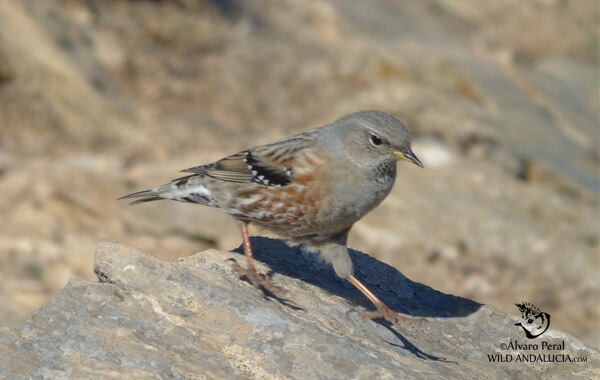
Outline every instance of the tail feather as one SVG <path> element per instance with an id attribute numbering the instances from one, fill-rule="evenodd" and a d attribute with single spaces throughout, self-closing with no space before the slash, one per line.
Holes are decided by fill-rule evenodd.
<path id="1" fill-rule="evenodd" d="M 149 202 L 154 201 L 167 199 L 156 196 L 152 196 L 154 197 L 149 197 L 141 199 L 136 200 L 129 203 L 129 205 L 134 205 Z"/>
<path id="2" fill-rule="evenodd" d="M 133 201 L 128 204 L 134 205 L 147 202 L 166 199 L 159 196 L 156 191 L 152 190 L 146 190 L 144 191 L 137 192 L 130 194 L 126 195 L 119 198 L 116 200 L 120 200 L 134 198 L 142 198 Z"/>
<path id="3" fill-rule="evenodd" d="M 160 200 L 167 199 L 183 202 L 196 203 L 212 206 L 213 204 L 212 195 L 208 189 L 203 185 L 201 180 L 202 176 L 192 175 L 174 180 L 170 183 L 148 190 L 137 192 L 119 198 L 117 200 L 133 198 L 140 198 L 130 202 L 130 206 L 142 203 Z"/>

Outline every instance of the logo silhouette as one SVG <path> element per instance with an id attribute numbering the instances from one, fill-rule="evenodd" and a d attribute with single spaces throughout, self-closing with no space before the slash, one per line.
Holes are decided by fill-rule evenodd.
<path id="1" fill-rule="evenodd" d="M 519 304 L 515 304 L 519 309 L 522 315 L 522 321 L 514 324 L 523 328 L 528 339 L 533 339 L 543 334 L 550 327 L 550 314 L 543 312 L 533 304 L 525 302 Z"/>

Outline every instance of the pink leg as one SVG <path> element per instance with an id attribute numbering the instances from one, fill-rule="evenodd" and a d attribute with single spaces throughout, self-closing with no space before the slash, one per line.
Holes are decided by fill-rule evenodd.
<path id="1" fill-rule="evenodd" d="M 281 294 L 286 292 L 284 289 L 273 284 L 263 275 L 256 271 L 254 263 L 254 257 L 251 246 L 248 230 L 248 226 L 244 223 L 240 223 L 240 228 L 243 240 L 243 245 L 244 251 L 247 261 L 248 268 L 244 269 L 236 263 L 233 265 L 232 269 L 241 275 L 246 276 L 255 287 L 261 287 L 275 294 Z"/>
<path id="2" fill-rule="evenodd" d="M 365 314 L 372 319 L 382 318 L 393 324 L 400 324 L 401 322 L 408 323 L 421 323 L 425 320 L 423 318 L 413 317 L 403 315 L 391 309 L 353 275 L 349 275 L 348 280 L 366 296 L 376 307 L 378 311 L 369 311 Z"/>

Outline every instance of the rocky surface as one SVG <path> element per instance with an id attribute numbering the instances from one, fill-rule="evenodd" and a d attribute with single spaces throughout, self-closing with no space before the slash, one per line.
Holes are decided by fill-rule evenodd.
<path id="1" fill-rule="evenodd" d="M 342 378 L 373 379 L 393 378 L 448 379 L 558 378 L 565 379 L 594 378 L 600 375 L 600 352 L 567 334 L 551 330 L 535 340 L 528 340 L 515 324 L 519 319 L 468 299 L 445 294 L 408 279 L 395 269 L 357 251 L 351 252 L 360 277 L 391 306 L 408 314 L 428 318 L 424 324 L 393 326 L 387 323 L 358 318 L 358 312 L 370 307 L 359 292 L 335 277 L 329 268 L 297 248 L 290 248 L 277 240 L 256 237 L 253 241 L 260 271 L 271 273 L 273 282 L 289 291 L 285 298 L 267 297 L 229 269 L 228 259 L 244 262 L 240 252 L 208 250 L 184 259 L 164 261 L 134 248 L 112 241 L 102 241 L 96 251 L 94 269 L 101 282 L 75 277 L 23 323 L 15 327 L 0 329 L 0 377 L 15 379 L 156 379 L 160 378 L 187 379 L 338 379 Z M 586 362 L 517 362 L 518 355 L 553 355 L 572 358 L 586 358 Z M 498 354 L 514 358 L 514 362 L 490 363 L 488 356 Z M 539 349 L 501 348 L 511 344 L 537 344 Z M 541 348 L 542 343 L 558 345 L 554 351 Z"/>
<path id="2" fill-rule="evenodd" d="M 20 324 L 73 276 L 94 279 L 92 252 L 100 238 L 118 239 L 168 260 L 210 248 L 229 250 L 241 242 L 234 223 L 216 210 L 172 203 L 159 203 L 130 208 L 114 200 L 124 194 L 165 183 L 185 168 L 216 160 L 228 154 L 330 122 L 343 115 L 361 109 L 382 109 L 404 120 L 414 137 L 414 150 L 427 169 L 399 165 L 399 180 L 386 202 L 354 226 L 349 244 L 401 270 L 415 281 L 495 307 L 509 314 L 516 313 L 514 302 L 529 301 L 552 315 L 552 327 L 572 334 L 588 344 L 600 347 L 600 297 L 599 134 L 599 2 L 549 0 L 484 2 L 476 0 L 377 1 L 213 0 L 137 1 L 67 0 L 0 0 L 0 223 L 0 326 Z"/>

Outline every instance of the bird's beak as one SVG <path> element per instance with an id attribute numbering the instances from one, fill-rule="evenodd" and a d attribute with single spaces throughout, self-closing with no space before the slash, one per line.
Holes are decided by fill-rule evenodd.
<path id="1" fill-rule="evenodd" d="M 403 151 L 394 151 L 394 154 L 398 157 L 402 159 L 406 160 L 422 168 L 424 167 L 423 165 L 417 157 L 412 151 L 410 148 L 407 148 Z"/>

